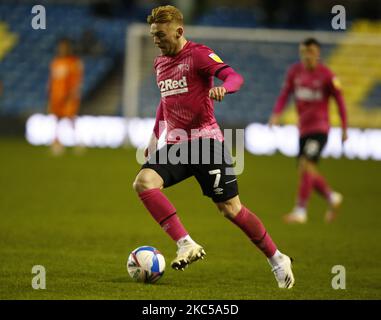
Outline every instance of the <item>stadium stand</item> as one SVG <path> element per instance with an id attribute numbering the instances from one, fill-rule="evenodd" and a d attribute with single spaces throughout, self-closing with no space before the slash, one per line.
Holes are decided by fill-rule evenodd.
<path id="1" fill-rule="evenodd" d="M 146 13 L 141 10 L 130 11 L 130 15 L 121 12 L 110 20 L 106 17 L 95 16 L 88 6 L 46 5 L 47 17 L 47 30 L 32 30 L 30 25 L 31 17 L 31 6 L 0 4 L 0 78 L 3 83 L 4 91 L 0 101 L 0 115 L 27 115 L 38 112 L 44 112 L 46 108 L 46 88 L 49 64 L 54 53 L 57 40 L 64 35 L 78 41 L 85 30 L 92 30 L 105 49 L 100 55 L 84 56 L 85 72 L 83 95 L 85 99 L 98 88 L 102 81 L 121 59 L 124 54 L 125 44 L 125 30 L 132 21 L 143 21 Z M 221 57 L 245 77 L 245 88 L 233 98 L 229 97 L 215 108 L 217 120 L 231 124 L 245 124 L 253 121 L 266 122 L 282 83 L 286 68 L 298 59 L 297 45 L 291 43 L 228 41 L 207 40 L 202 42 L 214 49 Z M 323 57 L 340 77 L 345 86 L 346 97 L 349 107 L 360 110 L 364 106 L 370 110 L 380 109 L 381 93 L 380 75 L 376 75 L 372 79 L 359 73 L 359 68 L 350 61 L 355 51 L 357 61 L 360 55 L 364 61 L 370 61 L 371 70 L 381 70 L 377 47 L 343 46 L 323 45 Z M 252 10 L 244 10 L 237 8 L 216 7 L 202 15 L 195 22 L 200 25 L 251 27 L 261 27 L 259 13 Z M 152 117 L 155 113 L 156 103 L 159 99 L 157 87 L 151 72 L 143 80 L 139 98 L 140 103 L 139 116 Z M 379 33 L 381 29 L 379 25 L 371 24 L 365 21 L 352 24 L 351 32 Z"/>
<path id="2" fill-rule="evenodd" d="M 348 44 L 340 46 L 340 50 L 335 51 L 329 62 L 333 69 L 340 73 L 341 79 L 346 85 L 346 96 L 349 106 L 355 106 L 362 103 L 369 108 L 376 108 L 380 106 L 381 96 L 381 61 L 379 57 L 379 53 L 380 46 Z M 365 33 L 369 35 L 373 35 L 376 39 L 381 32 L 381 23 L 371 22 L 364 20 L 360 20 L 352 24 L 352 29 L 348 33 L 348 37 L 354 34 L 360 34 Z M 356 63 L 353 63 L 353 57 L 356 57 Z"/>
<path id="3" fill-rule="evenodd" d="M 55 52 L 56 41 L 63 36 L 76 40 L 80 38 L 83 31 L 91 29 L 107 50 L 98 57 L 84 56 L 85 74 L 83 93 L 84 99 L 94 90 L 113 66 L 117 57 L 123 54 L 125 44 L 124 42 L 125 30 L 127 23 L 126 19 L 111 19 L 96 17 L 92 15 L 88 7 L 84 6 L 74 6 L 54 5 L 46 7 L 47 15 L 47 28 L 43 30 L 32 30 L 31 25 L 31 6 L 23 5 L 14 5 L 0 4 L 0 35 L 2 40 L 0 47 L 0 77 L 4 86 L 4 93 L 0 105 L 0 114 L 4 116 L 9 115 L 25 115 L 37 112 L 44 112 L 46 107 L 46 92 L 49 64 Z"/>
<path id="4" fill-rule="evenodd" d="M 250 28 L 258 27 L 257 16 L 257 12 L 254 10 L 245 10 L 241 8 L 224 7 L 219 7 L 213 8 L 208 11 L 195 21 L 199 25 L 218 26 L 241 27 L 245 27 Z"/>

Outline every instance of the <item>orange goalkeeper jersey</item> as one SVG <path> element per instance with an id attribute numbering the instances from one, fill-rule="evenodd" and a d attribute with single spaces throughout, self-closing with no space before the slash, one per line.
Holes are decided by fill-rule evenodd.
<path id="1" fill-rule="evenodd" d="M 73 56 L 68 56 L 66 57 L 58 57 L 54 58 L 50 66 L 49 100 L 50 106 L 50 112 L 59 117 L 72 117 L 77 114 L 80 102 L 80 91 L 82 83 L 83 73 L 83 65 L 79 57 Z"/>

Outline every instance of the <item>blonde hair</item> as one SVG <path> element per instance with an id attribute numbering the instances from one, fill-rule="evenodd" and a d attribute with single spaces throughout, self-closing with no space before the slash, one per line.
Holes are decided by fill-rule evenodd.
<path id="1" fill-rule="evenodd" d="M 168 23 L 175 22 L 181 25 L 183 24 L 183 15 L 180 10 L 175 7 L 170 5 L 165 5 L 167 6 L 160 6 L 153 9 L 152 10 L 151 15 L 148 16 L 147 19 L 148 24 L 159 23 Z"/>

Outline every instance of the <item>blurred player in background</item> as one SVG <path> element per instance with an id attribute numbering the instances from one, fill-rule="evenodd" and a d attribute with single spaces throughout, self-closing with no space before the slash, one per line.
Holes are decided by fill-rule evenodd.
<path id="1" fill-rule="evenodd" d="M 50 64 L 50 74 L 48 86 L 49 103 L 48 112 L 55 115 L 58 119 L 65 118 L 69 118 L 72 122 L 74 128 L 74 121 L 79 109 L 80 103 L 81 91 L 83 75 L 83 65 L 81 59 L 73 53 L 73 47 L 71 42 L 68 38 L 59 39 L 57 50 L 57 54 Z M 51 147 L 54 154 L 61 154 L 65 149 L 59 140 L 56 130 L 56 135 Z"/>
<path id="2" fill-rule="evenodd" d="M 332 95 L 336 101 L 342 124 L 342 143 L 347 139 L 347 122 L 346 109 L 339 80 L 326 66 L 319 62 L 320 54 L 320 44 L 315 38 L 308 38 L 300 44 L 299 49 L 301 62 L 293 65 L 288 70 L 282 90 L 276 102 L 269 124 L 274 125 L 278 124 L 280 116 L 286 105 L 289 96 L 293 94 L 296 102 L 296 106 L 299 117 L 299 130 L 300 134 L 299 145 L 299 187 L 296 204 L 292 212 L 285 216 L 285 223 L 305 223 L 307 219 L 307 206 L 310 195 L 313 189 L 315 190 L 327 200 L 329 206 L 325 216 L 326 223 L 334 220 L 343 197 L 340 193 L 333 191 L 322 175 L 318 171 L 317 164 L 323 149 L 326 144 L 330 125 L 328 102 Z"/>
<path id="3" fill-rule="evenodd" d="M 208 47 L 186 40 L 184 36 L 183 15 L 178 9 L 172 6 L 162 6 L 152 10 L 152 14 L 147 18 L 154 43 L 161 51 L 161 55 L 157 57 L 154 64 L 158 86 L 161 92 L 161 99 L 157 110 L 155 127 L 146 154 L 150 159 L 143 165 L 134 182 L 134 188 L 147 209 L 164 230 L 178 244 L 177 256 L 171 263 L 172 269 L 181 270 L 205 255 L 204 249 L 192 239 L 182 224 L 173 205 L 160 189 L 174 185 L 192 176 L 196 178 L 206 196 L 212 198 L 221 213 L 239 227 L 264 254 L 271 266 L 280 288 L 291 288 L 295 282 L 291 267 L 291 259 L 279 251 L 259 218 L 241 203 L 238 194 L 237 179 L 235 175 L 227 174 L 226 169 L 232 166 L 225 158 L 218 162 L 208 157 L 211 163 L 199 162 L 195 164 L 189 160 L 175 164 L 169 163 L 158 163 L 151 159 L 160 159 L 161 155 L 168 156 L 182 144 L 192 148 L 189 154 L 193 152 L 193 147 L 198 147 L 200 159 L 208 152 L 199 146 L 208 141 L 208 151 L 212 155 L 225 153 L 223 135 L 214 116 L 213 100 L 222 101 L 225 95 L 239 90 L 243 82 L 243 78 L 224 62 Z M 160 135 L 160 124 L 166 123 L 166 145 L 157 151 L 157 142 Z M 177 128 L 186 131 L 186 136 L 171 135 Z M 213 80 L 215 76 L 224 82 L 221 86 L 213 86 Z M 191 129 L 197 129 L 198 134 L 193 135 Z"/>

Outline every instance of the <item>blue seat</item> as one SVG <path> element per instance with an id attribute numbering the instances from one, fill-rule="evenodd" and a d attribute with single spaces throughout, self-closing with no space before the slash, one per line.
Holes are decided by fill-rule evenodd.
<path id="1" fill-rule="evenodd" d="M 83 88 L 83 94 L 85 98 L 94 91 L 114 65 L 117 57 L 122 55 L 124 51 L 125 35 L 127 20 L 121 18 L 112 20 L 96 17 L 91 14 L 89 7 L 85 6 L 53 5 L 45 5 L 47 14 L 47 29 L 32 33 L 30 27 L 31 6 L 20 4 L 0 4 L 0 21 L 4 21 L 10 26 L 10 31 L 18 34 L 19 40 L 17 45 L 0 63 L 0 73 L 4 79 L 4 92 L 1 103 L 0 114 L 9 113 L 16 115 L 39 111 L 44 113 L 46 102 L 46 88 L 50 62 L 54 55 L 57 40 L 63 36 L 78 40 L 84 30 L 92 28 L 107 49 L 103 56 L 92 58 L 84 57 L 85 67 L 85 74 Z"/>

